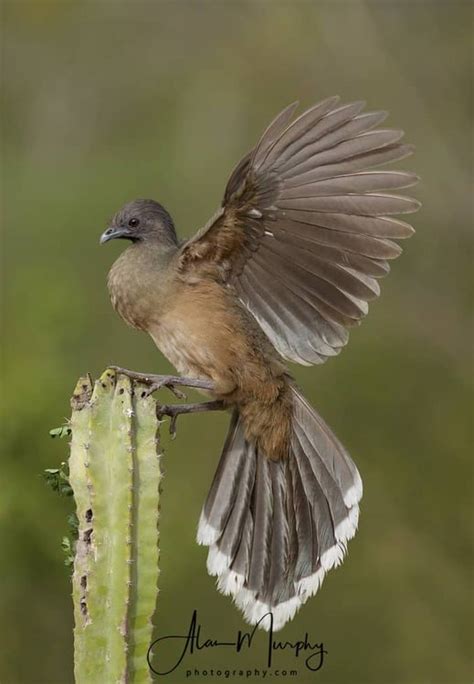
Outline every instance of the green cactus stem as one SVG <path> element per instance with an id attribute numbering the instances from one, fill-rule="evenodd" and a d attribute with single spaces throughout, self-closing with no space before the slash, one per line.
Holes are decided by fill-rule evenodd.
<path id="1" fill-rule="evenodd" d="M 128 378 L 108 369 L 93 386 L 89 376 L 78 381 L 72 400 L 70 472 L 70 483 L 74 493 L 79 525 L 73 576 L 75 671 L 76 684 L 115 684 L 121 682 L 140 684 L 152 681 L 146 658 L 152 635 L 152 619 L 157 602 L 159 565 L 158 530 L 159 485 L 161 477 L 158 443 L 158 423 L 155 401 Z"/>

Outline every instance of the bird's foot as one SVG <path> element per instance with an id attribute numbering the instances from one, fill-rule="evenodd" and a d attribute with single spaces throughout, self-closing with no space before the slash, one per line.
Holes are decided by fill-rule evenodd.
<path id="1" fill-rule="evenodd" d="M 223 401 L 219 400 L 214 400 L 214 401 L 194 403 L 185 404 L 163 405 L 157 405 L 157 416 L 160 420 L 164 416 L 170 416 L 170 426 L 169 431 L 173 439 L 176 437 L 176 424 L 178 416 L 183 414 L 210 411 L 224 410 L 227 408 Z"/>
<path id="2" fill-rule="evenodd" d="M 184 400 L 188 397 L 182 391 L 177 389 L 176 385 L 200 389 L 212 390 L 214 386 L 212 381 L 202 379 L 168 375 L 160 375 L 136 372 L 120 367 L 111 365 L 110 368 L 116 372 L 127 376 L 131 379 L 145 384 L 147 388 L 142 396 L 148 396 L 154 392 L 165 387 L 172 391 L 175 396 L 180 399 Z"/>
<path id="3" fill-rule="evenodd" d="M 146 397 L 159 390 L 165 387 L 171 391 L 177 398 L 184 400 L 187 398 L 184 392 L 183 392 L 175 388 L 176 380 L 174 376 L 150 374 L 137 372 L 117 366 L 108 366 L 117 373 L 125 375 L 131 379 L 141 383 L 147 386 L 145 390 L 142 391 L 141 396 Z"/>
<path id="4" fill-rule="evenodd" d="M 185 400 L 187 399 L 187 395 L 183 392 L 176 388 L 171 376 L 153 376 L 157 378 L 153 380 L 148 384 L 147 390 L 142 390 L 141 395 L 142 397 L 146 397 L 163 388 L 169 389 L 178 399 Z"/>

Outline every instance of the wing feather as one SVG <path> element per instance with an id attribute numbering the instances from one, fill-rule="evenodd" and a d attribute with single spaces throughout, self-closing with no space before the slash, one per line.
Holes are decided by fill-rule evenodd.
<path id="1" fill-rule="evenodd" d="M 415 212 L 421 206 L 417 200 L 391 192 L 413 186 L 419 179 L 414 173 L 374 169 L 412 154 L 413 146 L 401 142 L 403 131 L 376 127 L 388 116 L 382 111 L 362 113 L 364 102 L 339 105 L 339 97 L 331 97 L 317 104 L 292 121 L 296 103 L 283 110 L 268 127 L 255 147 L 238 163 L 227 184 L 222 207 L 210 222 L 181 248 L 180 266 L 183 279 L 201 273 L 211 274 L 233 288 L 282 356 L 302 364 L 319 363 L 338 353 L 348 340 L 348 328 L 358 324 L 368 311 L 368 303 L 380 294 L 379 280 L 389 272 L 389 262 L 403 251 L 395 241 L 409 237 L 415 232 L 409 224 L 392 216 Z"/>

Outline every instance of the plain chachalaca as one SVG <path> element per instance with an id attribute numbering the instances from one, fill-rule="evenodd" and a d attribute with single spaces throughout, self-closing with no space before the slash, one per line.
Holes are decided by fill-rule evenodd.
<path id="1" fill-rule="evenodd" d="M 211 389 L 211 409 L 222 405 L 232 410 L 230 427 L 217 470 L 200 517 L 197 542 L 209 546 L 208 568 L 223 593 L 232 595 L 248 621 L 269 630 L 271 611 L 274 630 L 281 628 L 320 586 L 327 571 L 340 564 L 357 527 L 362 484 L 357 468 L 340 442 L 303 396 L 285 366 L 284 359 L 309 366 L 337 355 L 348 341 L 348 329 L 360 323 L 368 310 L 368 302 L 380 294 L 379 282 L 402 249 L 392 240 L 410 237 L 414 229 L 391 215 L 417 211 L 420 202 L 390 192 L 416 183 L 417 175 L 399 171 L 367 170 L 409 156 L 413 147 L 400 142 L 402 131 L 376 128 L 385 119 L 386 112 L 361 113 L 363 102 L 339 106 L 337 96 L 316 105 L 291 122 L 296 103 L 284 109 L 268 127 L 255 147 L 238 163 L 227 184 L 222 205 L 205 227 L 189 240 L 179 242 L 171 216 L 159 203 L 146 199 L 129 202 L 115 216 L 100 241 L 122 238 L 132 242 L 110 269 L 108 284 L 113 305 L 127 323 L 150 334 L 159 349 L 185 378 L 174 381 Z"/>

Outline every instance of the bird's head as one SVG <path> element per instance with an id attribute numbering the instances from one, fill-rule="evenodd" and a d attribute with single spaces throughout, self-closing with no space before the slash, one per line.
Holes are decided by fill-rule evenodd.
<path id="1" fill-rule="evenodd" d="M 154 200 L 146 199 L 139 199 L 128 203 L 117 212 L 106 229 L 101 236 L 100 240 L 101 244 L 117 238 L 129 240 L 133 242 L 157 242 L 164 245 L 177 245 L 177 238 L 173 220 L 164 207 Z"/>

